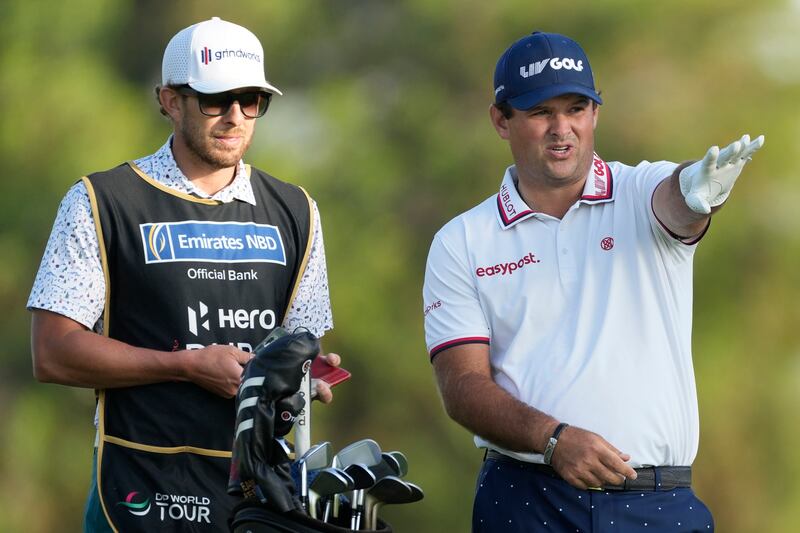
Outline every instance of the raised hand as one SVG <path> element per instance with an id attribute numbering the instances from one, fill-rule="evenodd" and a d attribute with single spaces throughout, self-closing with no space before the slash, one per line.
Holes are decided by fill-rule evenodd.
<path id="1" fill-rule="evenodd" d="M 762 147 L 764 143 L 763 134 L 751 142 L 749 135 L 744 135 L 740 140 L 732 143 L 721 151 L 718 146 L 711 146 L 703 159 L 694 163 L 683 169 L 680 173 L 680 187 L 687 205 L 692 211 L 702 214 L 710 214 L 711 208 L 721 204 L 726 200 L 742 169 L 753 153 Z"/>

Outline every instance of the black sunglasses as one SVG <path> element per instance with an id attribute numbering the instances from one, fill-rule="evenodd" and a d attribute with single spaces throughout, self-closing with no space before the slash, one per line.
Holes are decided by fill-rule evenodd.
<path id="1" fill-rule="evenodd" d="M 255 91 L 239 93 L 227 92 L 211 94 L 201 93 L 187 86 L 172 87 L 177 92 L 185 96 L 193 96 L 197 98 L 201 113 L 207 116 L 221 116 L 227 113 L 234 101 L 238 102 L 244 116 L 250 118 L 259 118 L 265 114 L 271 101 L 272 94 L 265 91 Z"/>

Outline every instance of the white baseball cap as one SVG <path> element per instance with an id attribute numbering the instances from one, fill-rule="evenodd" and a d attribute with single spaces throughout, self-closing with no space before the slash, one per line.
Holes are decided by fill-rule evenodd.
<path id="1" fill-rule="evenodd" d="M 256 36 L 244 27 L 213 17 L 212 19 L 195 24 L 180 31 L 169 42 L 165 50 L 162 63 L 162 85 L 188 85 L 199 93 L 213 94 L 246 87 L 259 87 L 271 93 L 282 95 L 281 91 L 269 83 L 265 78 L 264 57 L 262 45 Z"/>

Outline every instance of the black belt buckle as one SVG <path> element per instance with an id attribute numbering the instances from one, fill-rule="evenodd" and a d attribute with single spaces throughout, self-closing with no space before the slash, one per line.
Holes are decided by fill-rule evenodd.
<path id="1" fill-rule="evenodd" d="M 687 488 L 691 486 L 691 467 L 662 467 L 646 466 L 648 467 L 636 468 L 637 476 L 636 480 L 626 478 L 622 485 L 608 485 L 603 487 L 603 490 L 610 491 L 661 491 L 670 490 L 676 488 Z"/>
<path id="2" fill-rule="evenodd" d="M 604 485 L 602 490 L 611 491 L 633 491 L 637 490 L 648 491 L 656 491 L 656 472 L 655 467 L 643 467 L 641 468 L 636 468 L 637 479 L 625 478 L 623 483 L 619 485 Z"/>

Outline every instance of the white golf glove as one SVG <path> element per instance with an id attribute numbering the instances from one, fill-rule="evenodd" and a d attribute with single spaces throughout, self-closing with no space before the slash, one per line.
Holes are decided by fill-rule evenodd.
<path id="1" fill-rule="evenodd" d="M 712 207 L 722 204 L 728 197 L 732 188 L 742 169 L 753 153 L 764 145 L 764 135 L 759 136 L 751 142 L 749 135 L 744 135 L 739 141 L 735 141 L 721 151 L 718 146 L 711 146 L 703 159 L 692 164 L 682 170 L 679 175 L 680 187 L 686 203 L 692 211 L 702 214 L 709 214 Z"/>

